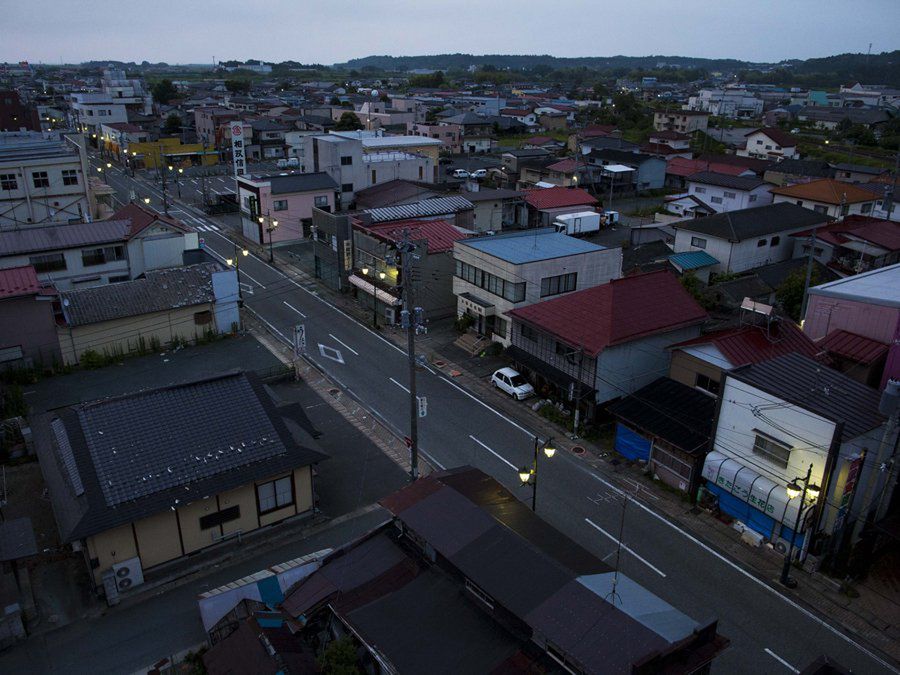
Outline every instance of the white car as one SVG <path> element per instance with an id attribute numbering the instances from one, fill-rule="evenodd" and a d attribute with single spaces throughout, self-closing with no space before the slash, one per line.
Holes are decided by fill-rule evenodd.
<path id="1" fill-rule="evenodd" d="M 470 173 L 470 177 L 476 179 L 483 179 L 487 177 L 488 173 L 486 169 L 478 169 Z"/>
<path id="2" fill-rule="evenodd" d="M 518 400 L 523 400 L 534 395 L 534 389 L 521 374 L 511 368 L 507 367 L 495 371 L 492 376 L 491 381 L 494 386 L 500 389 Z"/>
<path id="3" fill-rule="evenodd" d="M 468 171 L 464 169 L 457 169 L 452 172 L 452 176 L 455 178 L 460 178 L 465 179 L 471 177 Z"/>

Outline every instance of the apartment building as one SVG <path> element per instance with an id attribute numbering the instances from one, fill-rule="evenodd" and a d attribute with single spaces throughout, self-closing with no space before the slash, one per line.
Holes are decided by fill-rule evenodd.
<path id="1" fill-rule="evenodd" d="M 698 131 L 706 131 L 708 124 L 709 114 L 705 112 L 690 110 L 676 110 L 672 111 L 656 111 L 654 114 L 654 131 L 672 131 L 684 134 L 688 134 Z"/>

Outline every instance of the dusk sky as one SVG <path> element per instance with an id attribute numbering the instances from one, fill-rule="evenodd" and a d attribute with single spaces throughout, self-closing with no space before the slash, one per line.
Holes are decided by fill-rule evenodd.
<path id="1" fill-rule="evenodd" d="M 327 2 L 304 0 L 217 0 L 96 1 L 89 3 L 50 0 L 37 6 L 27 2 L 5 2 L 0 17 L 0 61 L 67 63 L 104 59 L 177 63 L 209 63 L 213 60 L 257 58 L 273 61 L 291 60 L 329 64 L 372 54 L 413 55 L 451 52 L 528 54 L 545 53 L 557 56 L 670 55 L 773 61 L 866 51 L 871 41 L 873 53 L 900 49 L 900 0 L 856 0 L 847 3 L 824 0 L 683 0 L 679 2 L 648 0 L 621 2 L 595 0 L 492 2 L 488 0 L 331 0 Z"/>

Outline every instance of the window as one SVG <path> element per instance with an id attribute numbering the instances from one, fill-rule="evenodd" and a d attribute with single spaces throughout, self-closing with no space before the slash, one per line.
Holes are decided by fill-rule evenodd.
<path id="1" fill-rule="evenodd" d="M 35 172 L 32 174 L 33 184 L 35 188 L 47 188 L 50 186 L 48 173 L 45 171 L 40 172 Z"/>
<path id="2" fill-rule="evenodd" d="M 341 187 L 341 191 L 344 192 L 353 192 L 353 185 L 352 183 L 348 183 L 346 184 L 342 184 Z"/>
<path id="3" fill-rule="evenodd" d="M 377 172 L 375 169 L 371 170 L 371 182 L 373 185 L 377 183 Z"/>
<path id="4" fill-rule="evenodd" d="M 533 328 L 529 326 L 524 324 L 520 324 L 520 330 L 521 336 L 525 339 L 533 342 L 536 341 L 536 334 Z"/>
<path id="5" fill-rule="evenodd" d="M 207 325 L 212 323 L 212 313 L 209 309 L 204 311 L 194 313 L 194 321 L 195 325 Z"/>
<path id="6" fill-rule="evenodd" d="M 827 207 L 823 205 L 814 205 L 813 210 L 818 213 L 825 214 L 827 214 Z"/>
<path id="7" fill-rule="evenodd" d="M 16 174 L 0 174 L 0 189 L 9 191 L 18 189 L 17 185 Z"/>
<path id="8" fill-rule="evenodd" d="M 288 204 L 287 200 L 273 200 L 273 210 L 278 211 L 283 211 L 288 209 Z"/>
<path id="9" fill-rule="evenodd" d="M 791 449 L 791 446 L 785 444 L 763 434 L 757 431 L 755 437 L 755 441 L 752 449 L 753 453 L 761 456 L 773 463 L 785 468 L 787 468 Z"/>
<path id="10" fill-rule="evenodd" d="M 213 528 L 230 521 L 236 520 L 240 518 L 240 507 L 237 505 L 204 516 L 199 519 L 200 523 L 200 529 L 204 530 Z"/>
<path id="11" fill-rule="evenodd" d="M 82 264 L 86 267 L 108 263 L 125 259 L 125 251 L 124 246 L 113 246 L 82 250 Z"/>
<path id="12" fill-rule="evenodd" d="M 700 194 L 702 194 L 706 192 L 706 188 L 704 187 L 695 186 L 694 188 L 694 192 Z"/>
<path id="13" fill-rule="evenodd" d="M 759 239 L 757 243 L 757 247 L 762 247 L 766 245 L 767 244 L 767 240 L 765 239 Z"/>
<path id="14" fill-rule="evenodd" d="M 723 197 L 713 196 L 710 199 L 711 203 L 719 204 L 723 203 Z"/>
<path id="15" fill-rule="evenodd" d="M 753 202 L 757 201 L 758 196 L 756 195 L 749 195 L 748 202 L 752 203 Z"/>
<path id="16" fill-rule="evenodd" d="M 541 297 L 545 297 L 568 292 L 575 290 L 577 281 L 577 273 L 570 273 L 568 274 L 543 278 L 541 281 Z"/>
<path id="17" fill-rule="evenodd" d="M 62 173 L 63 185 L 69 186 L 78 185 L 79 183 L 78 179 L 77 170 L 63 170 Z"/>
<path id="18" fill-rule="evenodd" d="M 734 199 L 736 198 L 736 194 L 735 192 L 725 191 L 724 193 L 724 197 L 730 199 Z"/>
<path id="19" fill-rule="evenodd" d="M 314 203 L 315 207 L 323 207 L 328 206 L 328 196 L 316 196 L 314 199 Z"/>
<path id="20" fill-rule="evenodd" d="M 353 163 L 353 157 L 351 156 L 342 156 L 340 159 L 340 164 L 343 166 L 351 166 Z"/>
<path id="21" fill-rule="evenodd" d="M 504 319 L 497 318 L 495 321 L 493 332 L 497 336 L 505 339 L 507 337 L 508 321 Z"/>
<path id="22" fill-rule="evenodd" d="M 29 259 L 30 264 L 34 267 L 35 271 L 39 273 L 63 270 L 67 269 L 64 255 L 61 252 L 56 254 L 49 254 L 33 256 Z"/>
<path id="23" fill-rule="evenodd" d="M 759 138 L 756 142 L 757 145 L 762 145 L 763 143 L 764 142 L 760 139 Z"/>
<path id="24" fill-rule="evenodd" d="M 456 276 L 472 284 L 489 292 L 512 302 L 520 302 L 524 300 L 526 284 L 524 282 L 518 283 L 511 282 L 486 272 L 467 263 L 456 261 Z"/>
<path id="25" fill-rule="evenodd" d="M 256 485 L 258 505 L 258 510 L 260 515 L 291 505 L 294 501 L 291 475 L 269 482 Z"/>
<path id="26" fill-rule="evenodd" d="M 872 204 L 870 203 L 863 203 L 861 207 L 861 213 L 866 214 L 871 212 L 872 210 Z"/>
<path id="27" fill-rule="evenodd" d="M 691 246 L 698 248 L 705 249 L 707 246 L 707 240 L 703 238 L 697 237 L 691 237 Z"/>
<path id="28" fill-rule="evenodd" d="M 718 396 L 720 389 L 720 382 L 711 378 L 704 374 L 698 373 L 696 376 L 695 387 L 709 393 Z"/>
<path id="29" fill-rule="evenodd" d="M 773 236 L 770 241 L 770 247 L 774 247 L 780 243 L 780 237 L 778 236 Z"/>

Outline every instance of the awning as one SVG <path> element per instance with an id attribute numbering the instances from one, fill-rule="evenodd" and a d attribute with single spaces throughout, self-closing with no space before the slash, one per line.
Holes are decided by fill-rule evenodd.
<path id="1" fill-rule="evenodd" d="M 372 295 L 374 290 L 375 297 L 384 304 L 392 306 L 398 306 L 402 304 L 400 299 L 385 291 L 375 287 L 373 283 L 366 280 L 355 275 L 350 275 L 348 279 L 351 284 L 362 290 L 367 294 Z"/>
<path id="2" fill-rule="evenodd" d="M 487 317 L 495 315 L 495 306 L 492 304 L 468 292 L 465 292 L 458 295 L 460 306 L 466 310 L 471 310 L 478 315 Z"/>
<path id="3" fill-rule="evenodd" d="M 702 474 L 705 479 L 734 496 L 761 511 L 778 522 L 786 522 L 791 527 L 796 521 L 799 499 L 789 500 L 786 491 L 786 484 L 779 484 L 760 474 L 752 468 L 745 465 L 736 459 L 717 451 L 711 451 L 706 457 Z"/>
<path id="4" fill-rule="evenodd" d="M 530 369 L 537 372 L 566 391 L 575 393 L 578 389 L 578 382 L 575 378 L 522 349 L 511 344 L 507 349 L 507 354 L 517 362 Z M 581 399 L 592 397 L 596 390 L 581 382 Z"/>

